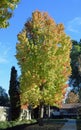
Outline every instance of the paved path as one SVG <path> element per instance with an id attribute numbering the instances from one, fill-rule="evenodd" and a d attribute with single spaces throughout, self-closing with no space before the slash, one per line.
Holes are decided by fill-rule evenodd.
<path id="1" fill-rule="evenodd" d="M 76 121 L 76 119 L 68 119 L 68 120 L 65 124 L 61 129 L 62 130 L 77 130 Z"/>

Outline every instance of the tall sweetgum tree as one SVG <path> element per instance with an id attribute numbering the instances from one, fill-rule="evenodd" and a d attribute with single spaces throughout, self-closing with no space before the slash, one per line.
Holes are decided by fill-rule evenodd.
<path id="1" fill-rule="evenodd" d="M 70 55 L 71 43 L 70 39 L 65 33 L 63 24 L 56 24 L 54 20 L 46 13 L 38 11 L 36 11 L 32 13 L 32 17 L 26 22 L 24 27 L 22 31 L 18 34 L 18 42 L 16 46 L 16 51 L 17 49 L 16 55 L 17 61 L 18 59 L 18 63 L 21 69 L 20 87 L 21 93 L 21 102 L 22 104 L 26 104 L 26 103 L 30 104 L 34 107 L 39 105 L 42 109 L 44 104 L 49 105 L 58 105 L 60 106 L 65 95 L 67 86 L 66 81 L 67 81 L 71 71 L 70 64 Z M 40 115 L 41 117 L 44 115 Z"/>

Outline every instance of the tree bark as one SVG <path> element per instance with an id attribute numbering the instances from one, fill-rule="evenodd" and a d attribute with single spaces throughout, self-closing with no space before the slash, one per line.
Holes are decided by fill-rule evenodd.
<path id="1" fill-rule="evenodd" d="M 40 103 L 39 112 L 39 125 L 42 126 L 44 125 L 43 122 L 44 110 L 44 106 L 43 102 Z"/>
<path id="2" fill-rule="evenodd" d="M 50 118 L 50 104 L 48 107 L 48 118 Z"/>

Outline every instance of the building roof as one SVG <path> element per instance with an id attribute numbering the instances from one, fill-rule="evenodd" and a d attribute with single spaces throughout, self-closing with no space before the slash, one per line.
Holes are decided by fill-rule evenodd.
<path id="1" fill-rule="evenodd" d="M 68 109 L 77 108 L 81 107 L 81 103 L 72 103 L 68 104 L 62 104 L 61 110 L 62 109 Z"/>

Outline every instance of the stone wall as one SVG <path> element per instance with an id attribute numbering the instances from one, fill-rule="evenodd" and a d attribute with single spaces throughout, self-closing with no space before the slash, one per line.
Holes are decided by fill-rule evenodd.
<path id="1" fill-rule="evenodd" d="M 6 121 L 10 120 L 10 109 L 11 108 L 7 107 L 0 106 L 0 121 Z"/>
<path id="2" fill-rule="evenodd" d="M 0 121 L 7 121 L 11 120 L 10 108 L 8 107 L 0 106 Z M 30 120 L 31 120 L 31 111 L 27 109 L 22 109 L 21 112 L 19 120 L 25 120 L 23 119 Z"/>

